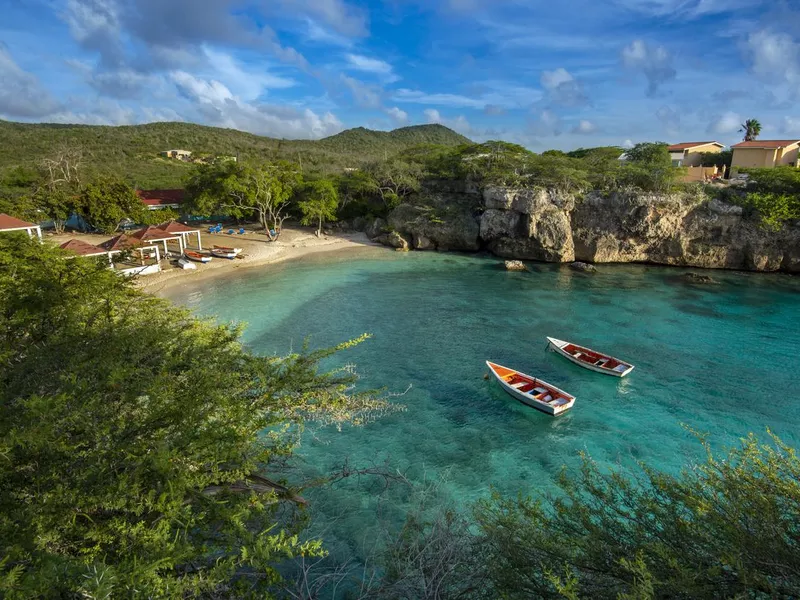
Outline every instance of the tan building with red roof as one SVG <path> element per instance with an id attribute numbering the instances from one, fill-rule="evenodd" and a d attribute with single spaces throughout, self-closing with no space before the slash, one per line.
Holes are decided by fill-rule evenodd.
<path id="1" fill-rule="evenodd" d="M 731 168 L 770 168 L 778 166 L 798 166 L 798 152 L 800 148 L 800 140 L 757 140 L 742 142 L 732 146 L 733 154 Z"/>
<path id="2" fill-rule="evenodd" d="M 673 166 L 692 167 L 701 166 L 702 154 L 711 152 L 718 153 L 724 149 L 724 145 L 715 141 L 707 141 L 703 142 L 685 142 L 671 145 L 668 148 L 672 161 Z"/>
<path id="3" fill-rule="evenodd" d="M 40 226 L 35 224 L 24 221 L 11 216 L 4 213 L 0 213 L 0 233 L 20 231 L 25 231 L 32 238 L 35 234 L 41 240 L 42 236 Z"/>

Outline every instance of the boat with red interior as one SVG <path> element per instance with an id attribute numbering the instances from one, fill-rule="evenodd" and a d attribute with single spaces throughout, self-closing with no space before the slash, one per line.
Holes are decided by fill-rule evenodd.
<path id="1" fill-rule="evenodd" d="M 580 366 L 590 370 L 618 377 L 623 377 L 631 372 L 635 366 L 621 360 L 594 350 L 565 341 L 554 338 L 548 337 L 549 344 L 555 351 L 574 363 Z"/>
<path id="2" fill-rule="evenodd" d="M 189 259 L 197 262 L 206 263 L 210 262 L 212 259 L 212 257 L 207 255 L 192 251 L 186 250 L 184 252 L 184 256 Z"/>
<path id="3" fill-rule="evenodd" d="M 554 416 L 558 415 L 570 409 L 575 401 L 575 397 L 548 383 L 510 368 L 486 361 L 487 366 L 507 393 L 527 405 Z"/>

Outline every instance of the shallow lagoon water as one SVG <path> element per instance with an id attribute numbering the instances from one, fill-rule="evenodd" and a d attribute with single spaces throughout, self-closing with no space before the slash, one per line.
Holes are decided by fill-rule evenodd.
<path id="1" fill-rule="evenodd" d="M 246 321 L 245 341 L 260 354 L 281 354 L 300 347 L 307 335 L 313 347 L 329 346 L 368 331 L 375 337 L 335 360 L 357 363 L 364 387 L 385 387 L 394 392 L 408 392 L 399 399 L 408 409 L 360 428 L 328 429 L 307 432 L 300 453 L 305 476 L 325 475 L 347 460 L 355 467 L 388 461 L 415 481 L 439 481 L 439 499 L 464 508 L 494 488 L 509 495 L 551 489 L 562 466 L 576 467 L 582 450 L 603 465 L 635 466 L 637 460 L 674 472 L 694 459 L 702 459 L 702 448 L 688 428 L 708 434 L 715 447 L 730 445 L 751 431 L 766 437 L 767 428 L 795 445 L 800 431 L 800 279 L 786 276 L 712 271 L 718 285 L 691 285 L 680 278 L 688 269 L 641 266 L 604 266 L 593 276 L 554 265 L 531 265 L 531 272 L 507 273 L 495 258 L 432 253 L 392 253 L 368 248 L 359 254 L 332 255 L 242 272 L 171 291 L 170 298 L 222 321 Z M 403 519 L 403 499 L 394 498 L 390 506 L 377 498 L 383 483 L 375 479 L 343 483 L 322 494 L 310 493 L 315 529 L 357 553 L 381 526 Z M 521 405 L 483 377 L 487 358 L 554 383 L 578 397 L 573 410 L 557 419 Z M 621 380 L 586 371 L 545 349 L 548 335 L 604 350 L 637 365 L 631 376 Z"/>

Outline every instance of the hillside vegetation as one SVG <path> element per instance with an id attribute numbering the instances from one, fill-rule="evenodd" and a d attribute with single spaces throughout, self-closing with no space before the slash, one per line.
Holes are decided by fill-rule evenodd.
<path id="1" fill-rule="evenodd" d="M 233 130 L 186 123 L 155 123 L 144 125 L 111 127 L 107 126 L 44 124 L 25 124 L 0 121 L 0 178 L 17 167 L 31 168 L 59 147 L 80 148 L 87 168 L 99 174 L 122 176 L 128 183 L 142 188 L 179 187 L 192 168 L 192 164 L 157 156 L 159 152 L 171 149 L 187 149 L 198 155 L 232 155 L 244 160 L 258 161 L 284 159 L 302 164 L 304 169 L 326 173 L 339 172 L 345 167 L 358 165 L 367 160 L 389 156 L 420 144 L 454 146 L 471 142 L 467 138 L 441 125 L 422 125 L 402 128 L 390 132 L 374 131 L 362 128 L 352 129 L 318 141 L 302 140 L 281 140 Z"/>

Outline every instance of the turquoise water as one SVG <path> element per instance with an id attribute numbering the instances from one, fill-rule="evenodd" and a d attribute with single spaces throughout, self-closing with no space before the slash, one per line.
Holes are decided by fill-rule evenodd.
<path id="1" fill-rule="evenodd" d="M 412 483 L 438 483 L 436 500 L 464 507 L 493 488 L 508 494 L 550 489 L 562 465 L 576 466 L 583 450 L 603 465 L 632 465 L 639 460 L 673 472 L 703 453 L 696 439 L 684 426 L 709 434 L 715 446 L 730 445 L 750 431 L 764 434 L 767 427 L 787 441 L 797 444 L 800 419 L 798 377 L 800 342 L 800 280 L 788 276 L 713 272 L 720 285 L 692 285 L 680 279 L 685 270 L 637 266 L 605 266 L 593 277 L 554 265 L 531 265 L 531 273 L 505 273 L 496 259 L 431 253 L 396 253 L 367 248 L 355 260 L 353 253 L 245 271 L 170 293 L 172 299 L 223 321 L 246 321 L 245 341 L 260 354 L 286 353 L 309 336 L 312 346 L 328 346 L 369 331 L 375 338 L 342 355 L 339 361 L 357 363 L 364 387 L 384 387 L 404 395 L 396 400 L 408 409 L 360 428 L 311 430 L 305 437 L 300 453 L 304 476 L 325 475 L 347 460 L 356 468 L 385 462 L 407 474 Z M 323 493 L 309 492 L 316 530 L 356 554 L 387 525 L 401 521 L 410 496 L 402 487 L 383 495 L 383 480 L 368 477 L 339 484 Z M 483 377 L 487 358 L 544 379 L 578 396 L 574 409 L 555 419 L 518 403 Z M 548 335 L 607 351 L 637 365 L 630 377 L 620 380 L 581 369 L 545 348 Z"/>

